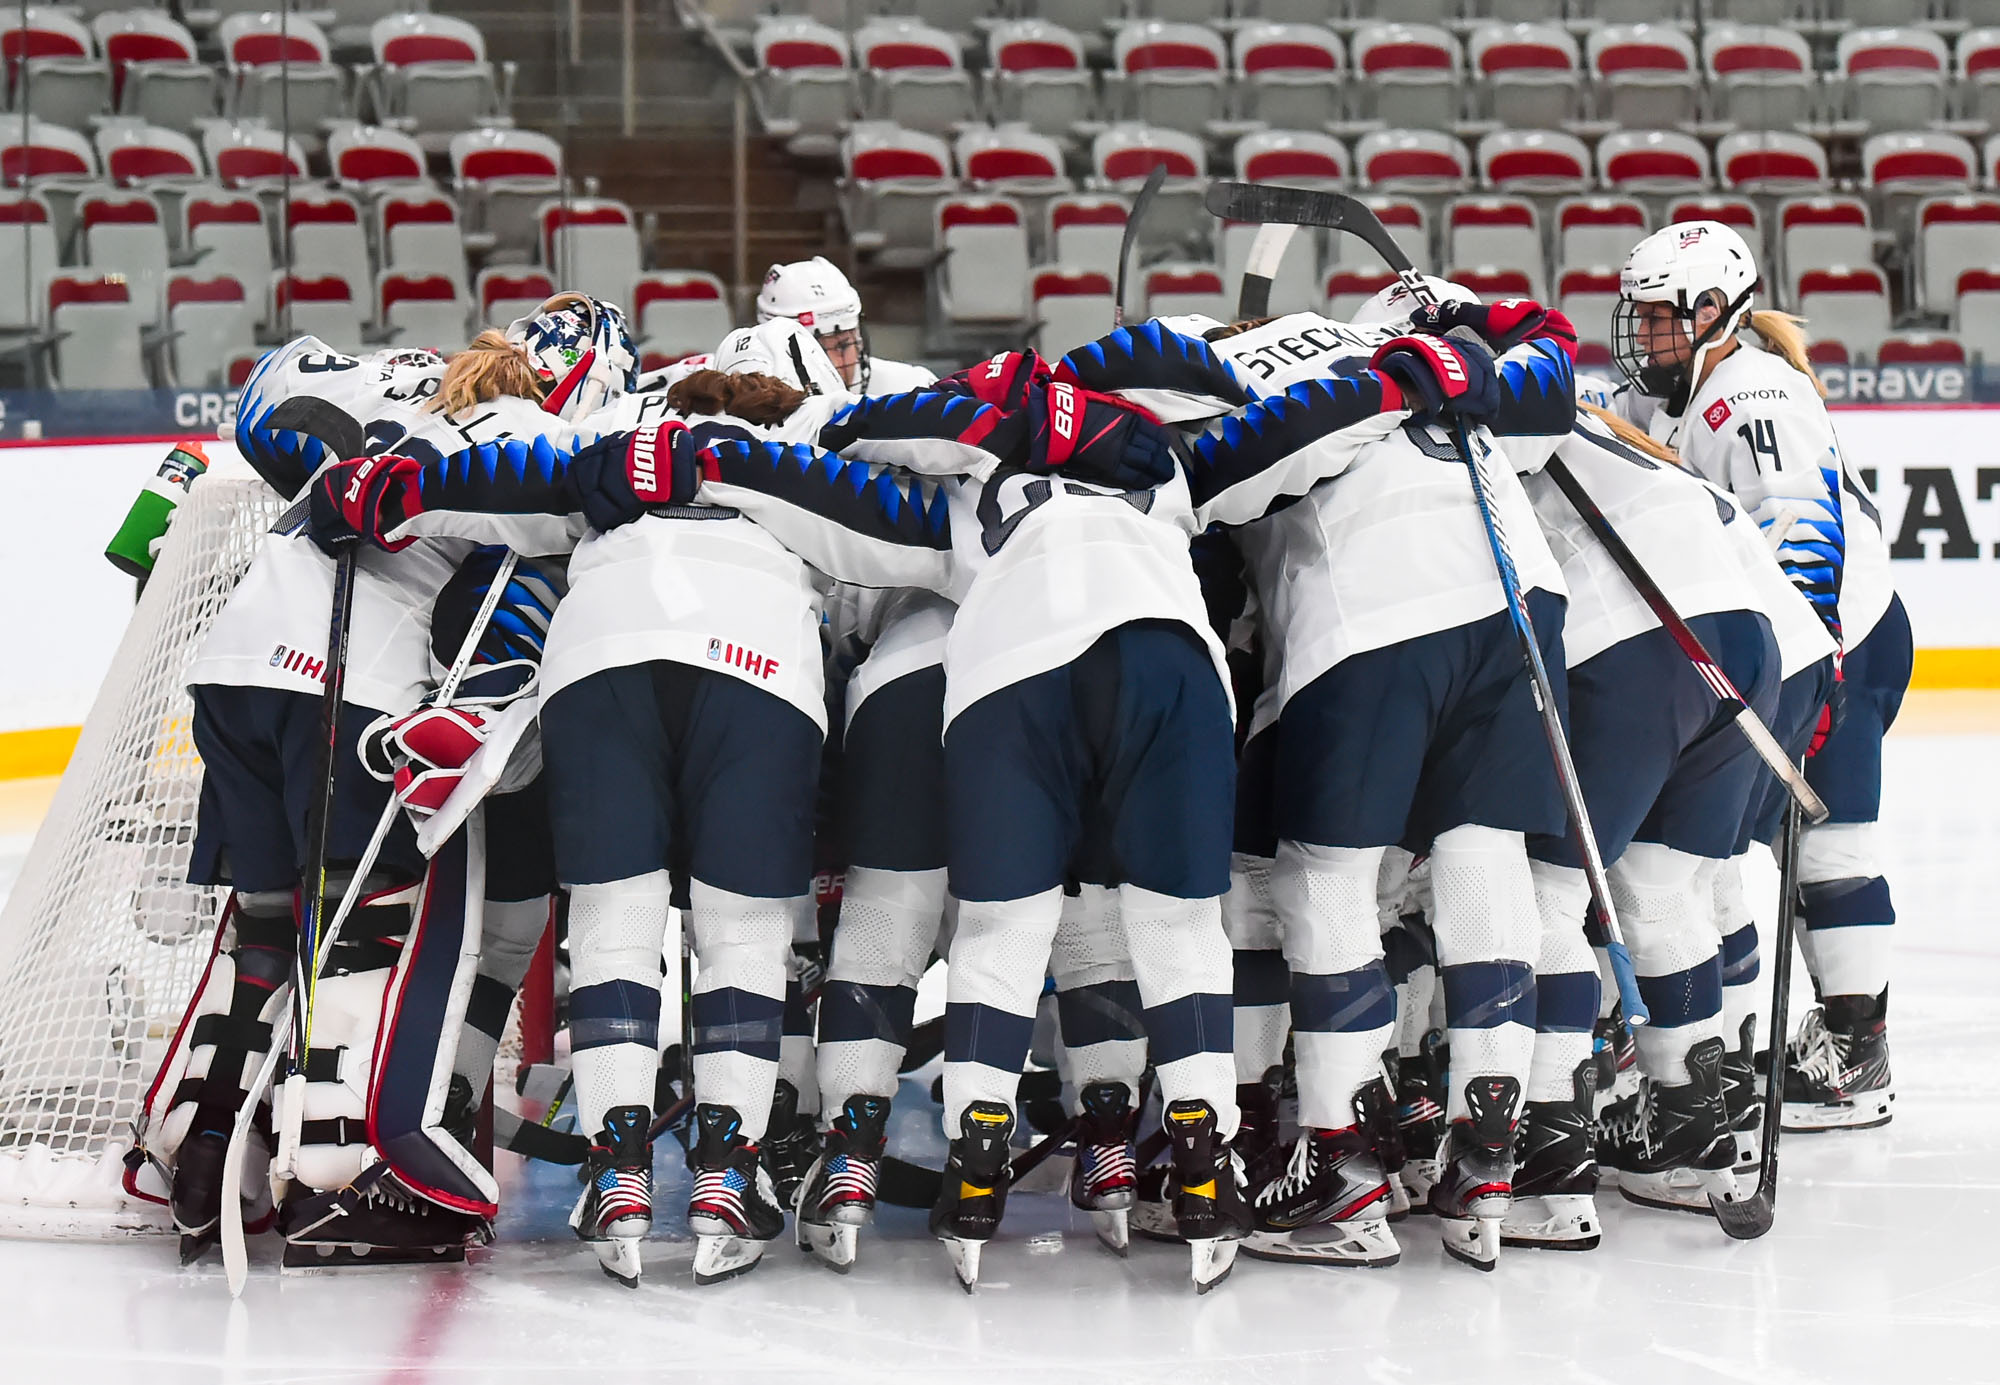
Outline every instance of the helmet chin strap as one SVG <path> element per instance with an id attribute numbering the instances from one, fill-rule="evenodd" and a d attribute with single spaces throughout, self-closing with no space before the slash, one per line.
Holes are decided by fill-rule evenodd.
<path id="1" fill-rule="evenodd" d="M 1739 316 L 1755 291 L 1757 284 L 1753 282 L 1720 312 L 1714 322 L 1692 340 L 1687 365 L 1683 368 L 1663 368 L 1671 373 L 1668 388 L 1659 392 L 1669 413 L 1678 416 L 1684 413 L 1701 378 L 1702 366 L 1707 353 L 1718 345 L 1725 335 L 1733 335 Z M 1688 315 L 1690 325 L 1699 303 Z M 1661 368 L 1648 366 L 1647 370 Z"/>

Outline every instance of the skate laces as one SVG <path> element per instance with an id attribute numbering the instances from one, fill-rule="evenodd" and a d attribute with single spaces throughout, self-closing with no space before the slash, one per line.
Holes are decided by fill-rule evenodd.
<path id="1" fill-rule="evenodd" d="M 1281 1201 L 1304 1189 L 1312 1179 L 1316 1161 L 1312 1145 L 1312 1137 L 1310 1131 L 1302 1131 L 1297 1138 L 1285 1173 L 1257 1193 L 1256 1201 L 1258 1205 Z"/>
<path id="2" fill-rule="evenodd" d="M 1823 1008 L 1816 1008 L 1808 1013 L 1792 1046 L 1792 1065 L 1802 1076 L 1828 1086 L 1835 1085 L 1843 1075 L 1844 1060 L 1837 1037 L 1826 1024 Z"/>

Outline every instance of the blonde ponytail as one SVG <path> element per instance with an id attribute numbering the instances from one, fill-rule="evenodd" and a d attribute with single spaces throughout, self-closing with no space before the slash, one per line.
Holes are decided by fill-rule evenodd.
<path id="1" fill-rule="evenodd" d="M 499 329 L 486 329 L 451 359 L 437 394 L 423 406 L 430 412 L 454 413 L 498 397 L 509 396 L 541 400 L 545 391 L 531 360 L 523 348 L 509 341 Z"/>
<path id="2" fill-rule="evenodd" d="M 1657 440 L 1622 416 L 1587 401 L 1579 401 L 1578 406 L 1596 417 L 1622 442 L 1633 449 L 1664 463 L 1678 467 L 1685 465 L 1676 450 Z"/>
<path id="3" fill-rule="evenodd" d="M 1794 315 L 1774 310 L 1754 310 L 1747 315 L 1747 324 L 1760 340 L 1765 350 L 1782 358 L 1812 381 L 1821 399 L 1826 397 L 1825 387 L 1821 385 L 1809 359 L 1804 320 Z"/>

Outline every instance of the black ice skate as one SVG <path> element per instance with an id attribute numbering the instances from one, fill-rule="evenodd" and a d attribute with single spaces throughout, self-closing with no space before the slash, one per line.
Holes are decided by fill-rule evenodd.
<path id="1" fill-rule="evenodd" d="M 1382 1076 L 1367 1083 L 1355 1096 L 1354 1104 L 1360 1130 L 1367 1137 L 1377 1163 L 1383 1171 L 1390 1197 L 1386 1217 L 1391 1224 L 1406 1219 L 1411 1210 L 1411 1199 L 1401 1180 L 1401 1170 L 1406 1158 L 1403 1134 L 1398 1117 L 1398 1105 L 1392 1085 L 1399 1064 L 1394 1049 L 1383 1053 Z M 1253 1179 L 1248 1186 L 1257 1187 L 1258 1183 Z"/>
<path id="2" fill-rule="evenodd" d="M 1098 1240 L 1122 1258 L 1129 1250 L 1129 1216 L 1136 1200 L 1137 1177 L 1132 1140 L 1137 1118 L 1129 1087 L 1121 1082 L 1103 1082 L 1087 1085 L 1079 1095 L 1080 1112 L 1074 1124 L 1076 1155 L 1069 1186 L 1072 1205 L 1089 1213 Z"/>
<path id="3" fill-rule="evenodd" d="M 1004 1104 L 974 1101 L 961 1114 L 961 1135 L 952 1141 L 938 1200 L 930 1212 L 929 1223 L 932 1234 L 944 1243 L 959 1282 L 969 1295 L 977 1288 L 981 1250 L 993 1236 L 1004 1213 L 1008 1176 L 1008 1150 L 1015 1123 L 1013 1114 Z"/>
<path id="4" fill-rule="evenodd" d="M 1746 1016 L 1739 1030 L 1738 1047 L 1724 1053 L 1721 1070 L 1723 1103 L 1734 1146 L 1733 1176 L 1745 1192 L 1754 1190 L 1759 1170 L 1762 1114 L 1755 1046 L 1756 1016 Z M 1660 1200 L 1696 1213 L 1710 1211 L 1707 1190 L 1694 1170 L 1678 1170 L 1664 1189 L 1655 1188 Z"/>
<path id="5" fill-rule="evenodd" d="M 652 1152 L 648 1137 L 652 1114 L 646 1106 L 621 1106 L 606 1111 L 606 1127 L 593 1141 L 582 1172 L 584 1188 L 569 1220 L 573 1230 L 596 1253 L 605 1274 L 630 1288 L 637 1288 L 641 1271 L 640 1244 L 650 1231 L 652 1215 Z"/>
<path id="6" fill-rule="evenodd" d="M 1604 1146 L 1604 1157 L 1618 1169 L 1620 1191 L 1629 1202 L 1658 1208 L 1709 1214 L 1713 1198 L 1734 1196 L 1735 1144 L 1724 1113 L 1721 1069 L 1724 1047 L 1720 1037 L 1697 1042 L 1685 1056 L 1690 1082 L 1666 1087 L 1646 1081 L 1634 1119 L 1610 1137 L 1615 1143 Z"/>
<path id="7" fill-rule="evenodd" d="M 1597 1079 L 1594 1094 L 1595 1112 L 1601 1115 L 1605 1108 L 1634 1096 L 1640 1087 L 1636 1040 L 1625 1019 L 1621 1001 L 1614 999 L 1609 1013 L 1596 1021 L 1593 1030 L 1593 1053 L 1597 1066 Z"/>
<path id="8" fill-rule="evenodd" d="M 376 1164 L 344 1188 L 324 1193 L 300 1192 L 288 1198 L 278 1212 L 278 1226 L 287 1241 L 281 1264 L 286 1272 L 353 1266 L 385 1266 L 458 1262 L 464 1259 L 467 1246 L 491 1243 L 491 1225 L 479 1217 L 446 1209 L 411 1193 L 381 1164 Z"/>
<path id="9" fill-rule="evenodd" d="M 1357 1126 L 1339 1130 L 1304 1129 L 1300 1132 L 1287 1167 L 1252 1193 L 1254 1228 L 1242 1243 L 1244 1252 L 1257 1258 L 1372 1267 L 1392 1266 L 1400 1257 L 1400 1248 L 1387 1221 L 1392 1192 L 1370 1136 Z"/>
<path id="10" fill-rule="evenodd" d="M 1451 1123 L 1446 1137 L 1439 1181 L 1429 1190 L 1430 1211 L 1440 1219 L 1444 1248 L 1452 1257 L 1489 1272 L 1497 1265 L 1501 1225 L 1511 1205 L 1517 1111 L 1522 1091 L 1518 1079 L 1507 1075 L 1474 1078 L 1466 1084 L 1468 1115 Z"/>
<path id="11" fill-rule="evenodd" d="M 856 1260 L 859 1228 L 873 1219 L 880 1162 L 884 1150 L 890 1103 L 886 1098 L 859 1094 L 849 1098 L 824 1138 L 822 1150 L 805 1177 L 795 1203 L 795 1232 L 798 1244 L 833 1269 L 846 1274 Z"/>
<path id="12" fill-rule="evenodd" d="M 218 1243 L 224 1164 L 236 1111 L 200 1104 L 176 1153 L 169 1183 L 170 1209 L 179 1237 L 180 1263 L 185 1266 L 198 1262 Z M 257 1234 L 269 1229 L 275 1214 L 267 1172 L 271 1155 L 268 1106 L 260 1106 L 246 1146 L 242 1187 L 249 1191 L 243 1219 L 246 1234 Z"/>
<path id="13" fill-rule="evenodd" d="M 1802 1132 L 1874 1128 L 1890 1122 L 1894 1096 L 1886 1034 L 1886 989 L 1880 997 L 1828 997 L 1824 1005 L 1809 1012 L 1788 1050 L 1783 1109 L 1783 1130 Z"/>
<path id="14" fill-rule="evenodd" d="M 784 1220 L 759 1148 L 742 1134 L 740 1114 L 730 1106 L 701 1103 L 695 1109 L 696 1139 L 689 1158 L 695 1181 L 689 1203 L 689 1225 L 698 1240 L 693 1269 L 696 1285 L 706 1285 L 747 1272 L 759 1261 L 766 1243 L 782 1233 Z"/>
<path id="15" fill-rule="evenodd" d="M 1592 1125 L 1593 1092 L 1600 1068 L 1593 1057 L 1579 1064 L 1574 1075 L 1572 1100 L 1527 1103 L 1521 1120 L 1511 1204 L 1501 1228 L 1502 1245 L 1584 1252 L 1599 1246 L 1602 1226 L 1593 1201 L 1599 1174 L 1593 1152 Z"/>
<path id="16" fill-rule="evenodd" d="M 1430 1029 L 1421 1037 L 1417 1056 L 1399 1058 L 1397 1080 L 1397 1120 L 1404 1144 L 1404 1159 L 1399 1174 L 1412 1212 L 1428 1212 L 1427 1197 L 1441 1173 L 1441 1148 L 1446 1132 L 1445 1101 L 1449 1056 L 1444 1032 Z"/>
<path id="17" fill-rule="evenodd" d="M 1163 1119 L 1171 1141 L 1173 1207 L 1180 1234 L 1190 1249 L 1192 1277 L 1197 1293 L 1206 1293 L 1228 1276 L 1232 1268 L 1240 1239 L 1251 1229 L 1251 1213 L 1243 1194 L 1241 1164 L 1219 1135 L 1218 1123 L 1212 1108 L 1200 1100 L 1183 1100 L 1168 1104 Z"/>
<path id="18" fill-rule="evenodd" d="M 781 1078 L 776 1083 L 773 1102 L 763 1144 L 764 1158 L 780 1207 L 792 1207 L 819 1147 L 815 1116 L 798 1113 L 798 1092 L 791 1082 Z"/>

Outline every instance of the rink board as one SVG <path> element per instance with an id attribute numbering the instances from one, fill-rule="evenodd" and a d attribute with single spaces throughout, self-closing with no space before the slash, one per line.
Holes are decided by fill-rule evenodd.
<path id="1" fill-rule="evenodd" d="M 133 582 L 105 562 L 102 551 L 135 496 L 156 469 L 170 438 L 132 442 L 0 443 L 0 590 L 8 604 L 7 657 L 0 659 L 0 779 L 59 773 L 132 608 Z M 1836 424 L 1849 457 L 1871 473 L 1894 558 L 1895 580 L 1908 605 L 1918 647 L 1917 684 L 1932 687 L 2000 687 L 2000 462 L 1990 435 L 2000 424 L 2000 406 L 1863 407 L 1839 407 Z M 203 439 L 217 466 L 237 461 L 233 444 Z"/>

